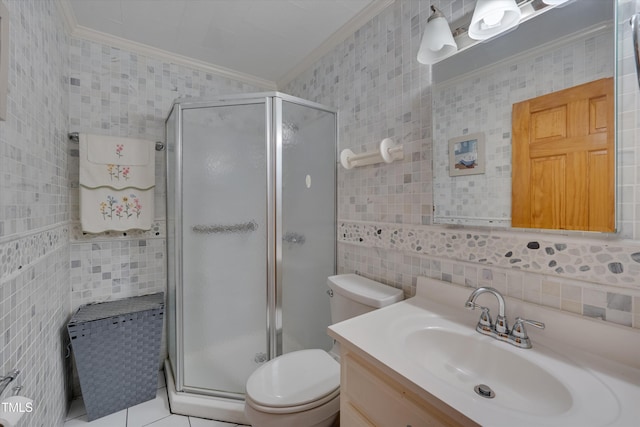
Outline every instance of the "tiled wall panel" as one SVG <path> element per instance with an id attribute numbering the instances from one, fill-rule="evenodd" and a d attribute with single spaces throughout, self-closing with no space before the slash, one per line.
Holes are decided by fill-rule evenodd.
<path id="1" fill-rule="evenodd" d="M 0 376 L 15 368 L 21 371 L 16 382 L 3 394 L 2 399 L 10 395 L 12 386 L 23 385 L 21 393 L 33 399 L 33 412 L 24 415 L 20 427 L 63 425 L 70 382 L 66 376 L 65 341 L 65 325 L 70 313 L 69 278 L 69 222 L 70 216 L 68 168 L 68 146 L 66 137 L 68 118 L 68 39 L 54 0 L 4 0 L 10 16 L 2 18 L 8 20 L 10 30 L 7 120 L 0 122 Z"/>
<path id="2" fill-rule="evenodd" d="M 452 22 L 471 10 L 475 2 L 458 0 L 422 1 L 398 0 L 340 44 L 281 90 L 288 93 L 338 108 L 340 112 L 339 149 L 350 148 L 356 153 L 373 150 L 382 138 L 389 137 L 405 146 L 404 161 L 345 170 L 338 168 L 338 222 L 362 231 L 385 232 L 398 229 L 423 233 L 425 248 L 435 245 L 434 250 L 418 250 L 409 243 L 398 244 L 389 233 L 384 240 L 372 235 L 362 240 L 339 232 L 339 272 L 358 272 L 405 290 L 405 295 L 413 295 L 417 276 L 422 274 L 473 287 L 487 283 L 522 299 L 630 326 L 640 327 L 640 295 L 637 276 L 640 229 L 639 189 L 637 127 L 638 90 L 632 60 L 632 48 L 628 18 L 636 8 L 635 1 L 622 0 L 619 29 L 619 91 L 619 223 L 621 232 L 616 235 L 584 235 L 550 232 L 498 231 L 494 229 L 465 226 L 449 229 L 432 225 L 433 174 L 432 92 L 430 67 L 417 63 L 416 55 L 431 3 L 439 7 Z M 486 257 L 487 248 L 470 248 L 475 236 L 500 233 L 499 250 Z M 544 242 L 542 261 L 529 262 L 513 255 L 532 252 L 527 243 Z M 572 253 L 559 254 L 555 246 L 572 248 Z M 603 47 L 594 40 L 585 49 L 597 49 Z M 554 248 L 554 255 L 547 255 L 546 246 Z"/>
<path id="3" fill-rule="evenodd" d="M 226 94 L 263 91 L 264 89 L 218 76 L 211 73 L 178 65 L 88 40 L 72 38 L 70 42 L 70 72 L 69 91 L 70 131 L 164 141 L 164 125 L 173 101 L 180 97 L 209 97 Z M 70 207 L 72 226 L 71 246 L 72 308 L 88 302 L 101 301 L 166 290 L 165 272 L 166 268 L 165 239 L 165 202 L 166 198 L 164 152 L 156 152 L 155 222 L 151 231 L 119 233 L 112 232 L 95 235 L 83 235 L 79 221 L 78 188 L 79 171 L 78 144 L 73 144 L 70 153 L 70 177 L 72 189 Z"/>

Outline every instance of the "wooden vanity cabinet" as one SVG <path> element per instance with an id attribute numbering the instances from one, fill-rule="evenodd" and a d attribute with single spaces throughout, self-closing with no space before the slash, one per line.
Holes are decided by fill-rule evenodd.
<path id="1" fill-rule="evenodd" d="M 413 389 L 398 374 L 396 379 L 391 372 L 385 372 L 379 367 L 352 351 L 343 351 L 341 359 L 341 379 L 340 426 L 345 427 L 413 427 L 436 426 L 474 426 L 479 425 L 474 422 L 424 391 Z"/>

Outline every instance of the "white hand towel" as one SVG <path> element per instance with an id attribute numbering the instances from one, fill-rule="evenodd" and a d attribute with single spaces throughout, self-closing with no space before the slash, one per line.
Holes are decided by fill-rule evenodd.
<path id="1" fill-rule="evenodd" d="M 94 188 L 108 186 L 117 189 L 127 188 L 148 189 L 155 185 L 155 142 L 146 140 L 95 135 L 80 133 L 79 138 L 80 172 L 80 184 L 87 188 Z"/>
<path id="2" fill-rule="evenodd" d="M 142 190 L 132 189 L 116 190 L 106 187 L 91 189 L 80 187 L 81 222 L 83 231 L 90 233 L 98 233 L 106 231 L 125 231 L 133 229 L 150 230 L 153 222 L 154 189 Z"/>

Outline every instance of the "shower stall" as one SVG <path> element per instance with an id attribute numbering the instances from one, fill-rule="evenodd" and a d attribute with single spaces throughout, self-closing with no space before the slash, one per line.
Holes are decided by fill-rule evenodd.
<path id="1" fill-rule="evenodd" d="M 276 92 L 236 95 L 205 100 L 176 100 L 166 122 L 167 160 L 167 257 L 168 265 L 167 338 L 168 358 L 165 369 L 172 410 L 179 413 L 242 423 L 245 385 L 250 374 L 265 361 L 287 352 L 308 348 L 330 349 L 332 342 L 325 332 L 331 320 L 326 282 L 336 269 L 336 178 L 337 112 L 330 108 Z"/>

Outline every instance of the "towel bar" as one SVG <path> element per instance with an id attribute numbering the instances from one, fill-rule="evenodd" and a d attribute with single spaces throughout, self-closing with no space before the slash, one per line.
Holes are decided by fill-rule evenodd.
<path id="1" fill-rule="evenodd" d="M 73 141 L 75 142 L 79 142 L 79 132 L 72 132 L 68 134 L 68 138 Z M 156 141 L 155 150 L 158 151 L 162 151 L 166 148 L 164 143 L 160 141 Z"/>

